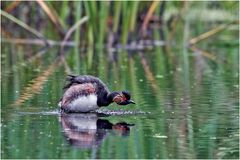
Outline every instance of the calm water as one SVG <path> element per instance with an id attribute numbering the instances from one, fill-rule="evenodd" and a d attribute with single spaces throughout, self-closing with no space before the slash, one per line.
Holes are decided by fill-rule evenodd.
<path id="1" fill-rule="evenodd" d="M 111 63 L 103 59 L 95 63 L 90 68 L 83 60 L 80 70 L 74 71 L 83 74 L 91 74 L 99 77 L 109 86 L 110 90 L 129 90 L 136 105 L 120 106 L 113 104 L 101 111 L 105 113 L 113 113 L 113 115 L 91 114 L 76 114 L 62 115 L 57 112 L 57 104 L 62 94 L 62 88 L 66 76 L 64 65 L 50 67 L 51 58 L 33 63 L 20 63 L 14 64 L 14 54 L 21 54 L 21 48 L 13 51 L 11 46 L 3 47 L 2 64 L 1 127 L 1 158 L 239 158 L 239 98 L 238 72 L 237 65 L 221 64 L 209 61 L 200 56 L 190 56 L 188 63 L 180 60 L 173 70 L 164 59 L 159 58 L 157 54 L 164 54 L 161 50 L 157 49 L 144 53 L 146 58 L 137 53 L 128 61 L 123 60 L 123 63 Z M 238 50 L 231 49 L 231 53 L 235 58 Z M 70 58 L 69 68 L 73 68 L 73 63 Z M 46 54 L 56 53 L 55 50 L 50 50 Z M 222 49 L 219 54 L 230 51 Z"/>

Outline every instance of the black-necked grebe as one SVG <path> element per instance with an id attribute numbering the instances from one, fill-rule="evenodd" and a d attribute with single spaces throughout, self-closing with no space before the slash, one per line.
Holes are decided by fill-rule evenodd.
<path id="1" fill-rule="evenodd" d="M 107 106 L 113 102 L 117 103 L 119 105 L 135 104 L 131 99 L 130 93 L 128 91 L 114 92 L 109 92 L 109 91 L 106 85 L 99 79 L 95 77 L 89 75 L 77 76 L 72 75 L 68 75 L 67 79 L 68 83 L 64 88 L 64 93 L 59 103 L 59 105 L 63 111 L 70 112 L 88 112 L 93 111 L 103 106 Z"/>

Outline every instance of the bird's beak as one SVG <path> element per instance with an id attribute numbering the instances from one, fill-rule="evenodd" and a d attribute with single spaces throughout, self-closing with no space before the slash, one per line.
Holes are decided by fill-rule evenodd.
<path id="1" fill-rule="evenodd" d="M 136 104 L 133 100 L 128 100 L 129 103 Z"/>

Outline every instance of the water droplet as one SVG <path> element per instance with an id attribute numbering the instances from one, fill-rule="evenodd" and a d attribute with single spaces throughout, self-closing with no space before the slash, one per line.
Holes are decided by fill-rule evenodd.
<path id="1" fill-rule="evenodd" d="M 239 88 L 239 85 L 232 85 L 234 86 L 232 87 Z"/>
<path id="2" fill-rule="evenodd" d="M 178 66 L 177 71 L 181 72 L 182 70 L 183 69 L 179 67 Z"/>
<path id="3" fill-rule="evenodd" d="M 161 75 L 156 75 L 156 78 L 163 78 L 165 76 Z"/>
<path id="4" fill-rule="evenodd" d="M 139 82 L 143 82 L 143 79 L 139 79 Z"/>
<path id="5" fill-rule="evenodd" d="M 69 131 L 71 129 L 66 129 L 68 128 L 64 129 L 64 131 Z"/>
<path id="6" fill-rule="evenodd" d="M 169 138 L 165 135 L 156 134 L 152 136 L 155 138 Z"/>

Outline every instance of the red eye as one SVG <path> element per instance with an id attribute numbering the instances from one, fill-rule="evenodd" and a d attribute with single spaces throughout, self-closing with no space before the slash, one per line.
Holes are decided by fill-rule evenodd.
<path id="1" fill-rule="evenodd" d="M 122 101 L 126 101 L 127 100 L 125 96 L 122 96 Z"/>

